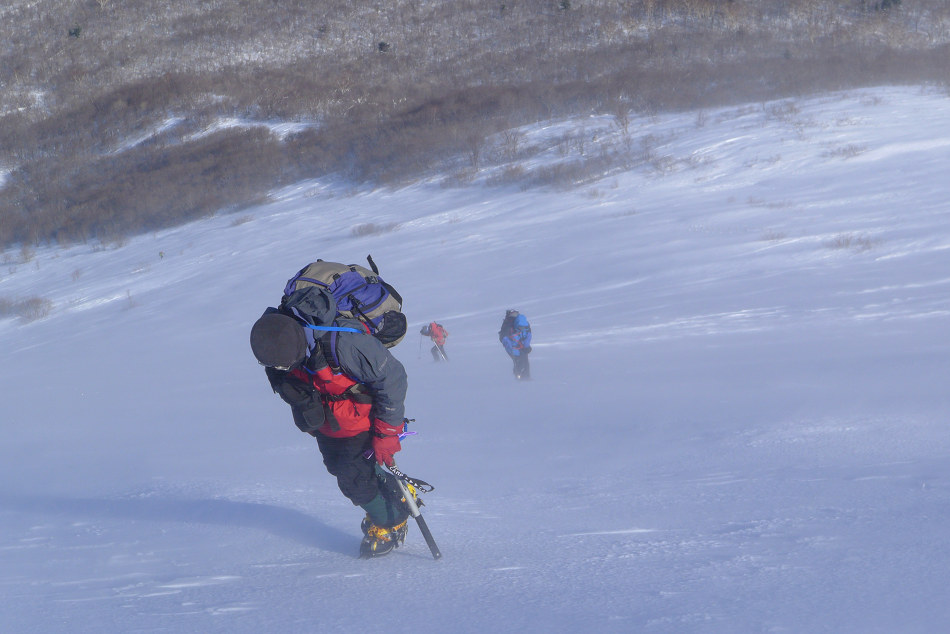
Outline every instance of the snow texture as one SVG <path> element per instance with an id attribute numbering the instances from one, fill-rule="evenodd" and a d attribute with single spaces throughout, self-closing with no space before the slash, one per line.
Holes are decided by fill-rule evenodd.
<path id="1" fill-rule="evenodd" d="M 0 629 L 4 632 L 836 632 L 936 632 L 950 623 L 948 584 L 950 345 L 949 99 L 942 93 L 915 88 L 880 88 L 797 101 L 634 119 L 629 129 L 653 140 L 656 160 L 566 192 L 424 184 L 393 191 L 352 192 L 331 182 L 307 182 L 274 194 L 269 204 L 100 248 L 88 245 L 7 253 L 0 274 L 0 298 L 53 300 L 52 313 L 31 323 L 9 316 L 0 320 L 3 443 L 0 447 Z M 444 556 L 434 561 L 414 524 L 405 545 L 383 560 L 357 560 L 361 511 L 344 499 L 323 467 L 314 440 L 298 432 L 249 351 L 249 327 L 300 267 L 317 258 L 364 264 L 368 253 L 404 298 L 411 334 L 394 351 L 410 372 L 407 414 L 418 420 L 398 459 L 401 469 L 436 485 L 422 510 Z M 507 307 L 522 310 L 534 326 L 533 381 L 516 382 L 496 334 Z M 447 326 L 449 364 L 434 364 L 417 330 L 432 319 Z M 598 121 L 567 121 L 524 130 L 531 142 Z"/>

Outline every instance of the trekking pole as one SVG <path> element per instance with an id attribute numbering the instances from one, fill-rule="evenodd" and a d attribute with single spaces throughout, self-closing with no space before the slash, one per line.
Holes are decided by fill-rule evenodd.
<path id="1" fill-rule="evenodd" d="M 407 487 L 407 483 L 414 485 L 422 490 L 430 491 L 434 488 L 427 483 L 420 481 L 413 480 L 400 471 L 396 466 L 395 462 L 387 468 L 395 477 L 397 483 L 402 493 L 406 500 L 411 516 L 415 519 L 420 530 L 427 544 L 434 559 L 439 560 L 442 555 L 428 527 L 426 522 L 419 509 L 414 497 Z M 378 464 L 376 468 L 383 469 Z"/>

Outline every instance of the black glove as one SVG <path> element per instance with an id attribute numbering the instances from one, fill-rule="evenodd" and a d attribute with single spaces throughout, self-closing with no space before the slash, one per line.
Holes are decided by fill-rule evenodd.
<path id="1" fill-rule="evenodd" d="M 288 372 L 271 367 L 265 366 L 265 372 L 273 391 L 279 394 L 279 388 Z"/>
<path id="2" fill-rule="evenodd" d="M 293 407 L 303 408 L 305 409 L 311 406 L 315 402 L 320 402 L 320 395 L 312 386 L 288 372 L 283 374 L 285 375 L 277 386 L 276 392 L 285 402 Z"/>
<path id="3" fill-rule="evenodd" d="M 267 368 L 267 373 L 275 392 L 291 407 L 294 422 L 301 431 L 311 433 L 323 425 L 326 420 L 325 409 L 320 394 L 309 384 L 289 372 Z"/>

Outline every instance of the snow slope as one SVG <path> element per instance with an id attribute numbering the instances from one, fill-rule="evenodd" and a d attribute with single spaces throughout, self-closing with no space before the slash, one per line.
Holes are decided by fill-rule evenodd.
<path id="1" fill-rule="evenodd" d="M 120 248 L 48 248 L 26 262 L 11 250 L 0 273 L 0 298 L 48 297 L 55 309 L 38 321 L 0 320 L 3 443 L 0 447 L 0 629 L 5 632 L 935 632 L 950 622 L 948 597 L 950 490 L 947 378 L 950 374 L 950 215 L 947 210 L 950 102 L 945 94 L 914 88 L 883 88 L 803 100 L 634 120 L 632 134 L 651 143 L 657 159 L 568 192 L 422 184 L 397 191 L 354 192 L 318 181 L 279 191 L 268 205 L 131 240 Z M 405 298 L 411 334 L 395 351 L 411 375 L 407 410 L 418 432 L 397 456 L 403 470 L 435 484 L 423 511 L 445 557 L 434 562 L 414 525 L 404 547 L 382 560 L 357 560 L 361 511 L 346 502 L 322 467 L 315 442 L 295 429 L 286 407 L 271 392 L 246 343 L 250 326 L 296 270 L 314 258 L 361 263 L 369 253 Z M 534 330 L 533 382 L 516 382 L 495 335 L 506 308 L 518 308 L 530 318 Z M 556 122 L 524 131 L 533 144 L 575 128 L 602 138 L 620 133 L 606 120 Z M 432 318 L 448 327 L 450 364 L 434 365 L 416 331 Z"/>

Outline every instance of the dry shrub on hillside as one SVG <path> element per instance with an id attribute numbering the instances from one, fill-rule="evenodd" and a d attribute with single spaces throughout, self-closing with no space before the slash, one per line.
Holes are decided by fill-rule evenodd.
<path id="1" fill-rule="evenodd" d="M 0 317 L 15 316 L 24 322 L 29 322 L 44 318 L 52 311 L 53 305 L 52 301 L 46 298 L 36 296 L 30 298 L 15 300 L 11 300 L 7 298 L 0 298 Z"/>
<path id="2" fill-rule="evenodd" d="M 508 0 L 504 2 L 404 0 L 373 4 L 335 0 L 276 0 L 267 4 L 233 0 L 196 0 L 186 3 L 8 0 L 1 10 L 6 45 L 0 52 L 0 168 L 10 171 L 0 190 L 0 244 L 102 238 L 166 226 L 253 200 L 282 182 L 328 175 L 377 184 L 400 183 L 435 170 L 471 172 L 501 160 L 485 141 L 500 131 L 546 118 L 588 113 L 617 113 L 618 104 L 640 113 L 792 97 L 816 91 L 882 83 L 949 82 L 950 6 L 941 0 L 638 0 Z M 219 118 L 253 122 L 298 121 L 312 126 L 281 140 L 258 127 L 198 135 Z M 574 182 L 595 176 L 589 164 L 525 176 L 533 183 Z"/>

